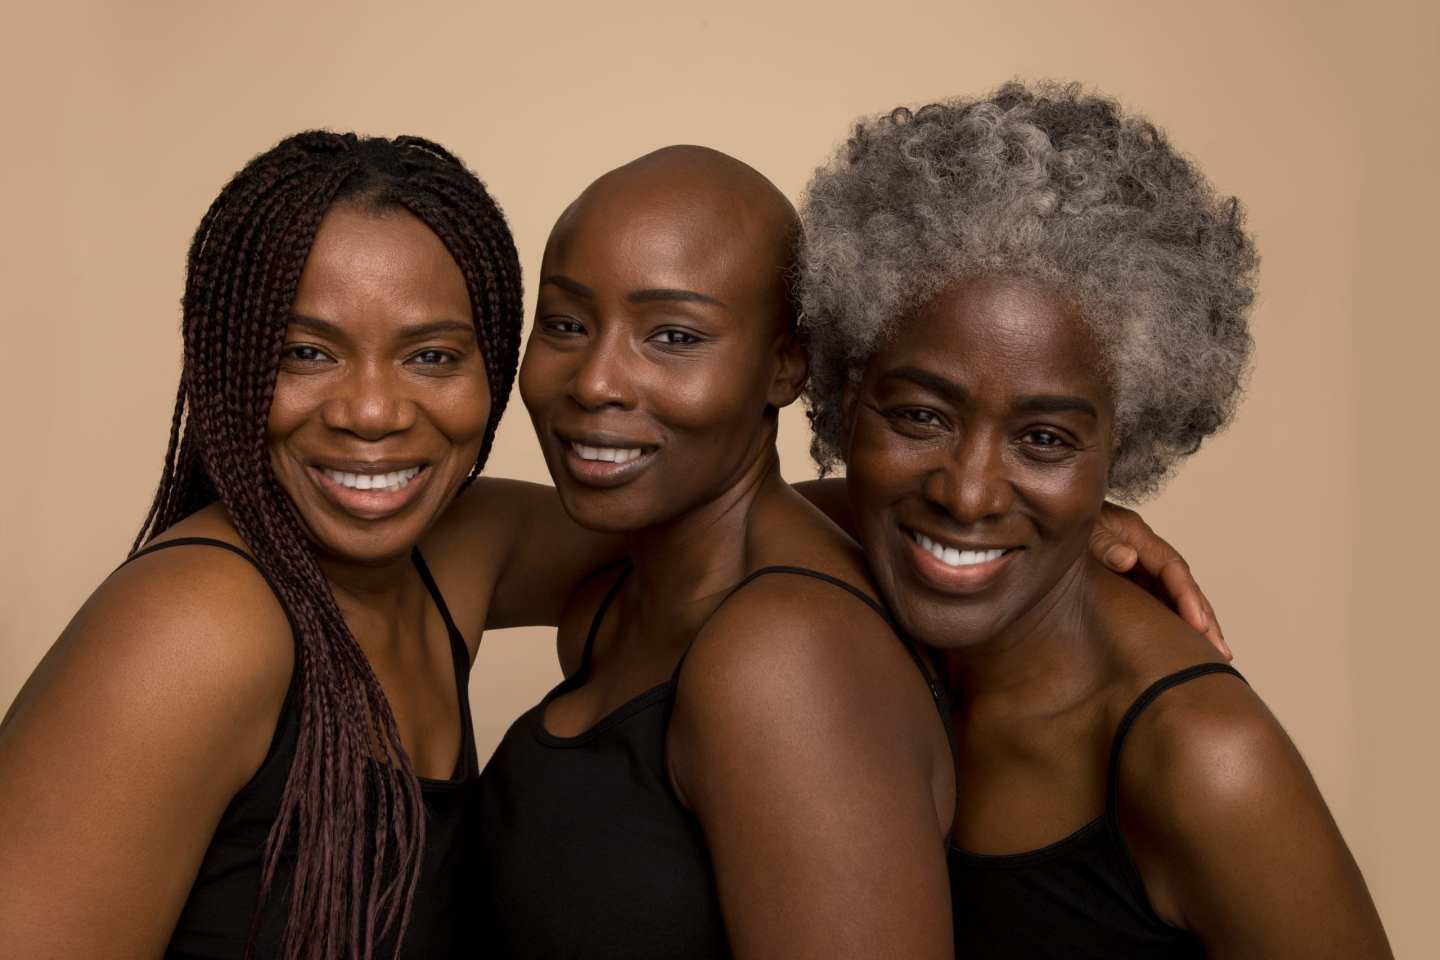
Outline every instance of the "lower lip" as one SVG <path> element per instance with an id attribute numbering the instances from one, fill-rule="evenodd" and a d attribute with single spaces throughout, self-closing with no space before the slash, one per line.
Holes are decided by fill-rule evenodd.
<path id="1" fill-rule="evenodd" d="M 318 468 L 308 467 L 320 488 L 330 502 L 345 512 L 359 519 L 370 520 L 384 519 L 402 510 L 418 497 L 427 482 L 432 471 L 426 466 L 404 486 L 393 490 L 376 489 L 366 490 L 353 489 L 337 483 Z"/>
<path id="2" fill-rule="evenodd" d="M 656 455 L 656 451 L 643 452 L 639 457 L 620 463 L 609 461 L 583 459 L 568 442 L 563 446 L 565 468 L 572 478 L 584 485 L 600 488 L 612 488 L 628 483 L 650 466 Z"/>
<path id="3" fill-rule="evenodd" d="M 921 579 L 936 589 L 944 592 L 966 594 L 981 592 L 990 586 L 999 578 L 1015 556 L 1019 553 L 1019 549 L 1011 549 L 998 558 L 977 564 L 961 566 L 949 566 L 919 545 L 907 531 L 900 532 L 909 548 L 912 565 Z"/>

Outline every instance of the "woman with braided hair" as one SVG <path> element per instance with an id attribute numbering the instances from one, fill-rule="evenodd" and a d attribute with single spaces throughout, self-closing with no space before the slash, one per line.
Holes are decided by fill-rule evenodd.
<path id="1" fill-rule="evenodd" d="M 451 154 L 428 140 L 311 132 L 293 136 L 251 161 L 220 193 L 194 235 L 183 304 L 184 364 L 162 479 L 129 561 L 105 581 L 76 616 L 12 706 L 0 745 L 0 818 L 13 827 L 0 842 L 0 954 L 7 956 L 347 957 L 448 955 L 458 948 L 467 788 L 478 774 L 465 687 L 479 627 L 460 628 L 434 583 L 457 558 L 437 548 L 434 575 L 415 546 L 485 461 L 516 370 L 522 317 L 520 267 L 508 225 L 481 183 Z M 581 567 L 600 562 L 576 549 Z"/>
<path id="2" fill-rule="evenodd" d="M 190 250 L 183 310 L 184 364 L 161 484 L 129 560 L 95 591 L 18 696 L 0 730 L 0 822 L 24 827 L 0 832 L 0 956 L 349 957 L 473 954 L 462 919 L 470 905 L 477 760 L 466 698 L 467 673 L 484 629 L 557 622 L 582 582 L 621 553 L 617 539 L 577 528 L 550 487 L 478 477 L 517 369 L 522 312 L 519 264 L 505 219 L 480 182 L 445 150 L 427 140 L 310 132 L 287 139 L 240 170 L 204 216 Z M 1116 515 L 1116 532 L 1195 617 L 1202 600 L 1173 553 L 1130 515 Z M 806 494 L 834 500 L 834 481 Z"/>

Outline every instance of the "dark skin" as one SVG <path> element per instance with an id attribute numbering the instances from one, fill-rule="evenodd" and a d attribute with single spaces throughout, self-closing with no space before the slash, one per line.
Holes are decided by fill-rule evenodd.
<path id="1" fill-rule="evenodd" d="M 674 148 L 647 156 L 598 180 L 560 219 L 546 248 L 537 318 L 519 381 L 562 501 L 578 524 L 620 533 L 633 567 L 597 639 L 586 685 L 552 702 L 543 721 L 555 735 L 577 735 L 641 692 L 668 680 L 688 647 L 665 752 L 672 786 L 704 830 L 731 946 L 737 956 L 948 956 L 951 952 L 943 846 L 954 790 L 947 742 L 923 679 L 887 625 L 857 600 L 814 581 L 774 576 L 757 581 L 720 606 L 729 589 L 754 570 L 777 563 L 811 567 L 867 588 L 863 562 L 854 544 L 782 480 L 774 447 L 776 410 L 796 399 L 806 373 L 803 349 L 792 336 L 783 283 L 793 211 L 775 188 L 743 163 L 701 148 Z M 577 668 L 584 632 L 612 573 L 577 594 L 561 625 L 557 644 L 567 672 Z"/>
<path id="2" fill-rule="evenodd" d="M 1087 546 L 1105 494 L 1114 434 L 1112 401 L 1089 330 L 1073 306 L 1043 286 L 990 276 L 954 285 L 916 313 L 893 342 L 873 357 L 851 402 L 847 471 L 855 517 L 877 583 L 900 622 L 916 637 L 943 651 L 952 687 L 962 784 L 952 842 L 977 853 L 1017 853 L 1041 848 L 1070 834 L 1102 812 L 1109 744 L 1123 712 L 1150 682 L 1183 667 L 1219 659 L 1205 640 L 1138 588 L 1099 565 Z M 1364 882 L 1299 755 L 1279 724 L 1248 686 L 1232 677 L 1211 675 L 1169 690 L 1143 714 L 1127 742 L 1119 770 L 1122 832 L 1157 915 L 1172 925 L 1194 931 L 1212 957 L 1389 957 L 1387 942 Z M 936 557 L 934 544 L 957 552 Z"/>
<path id="3" fill-rule="evenodd" d="M 490 398 L 462 277 L 440 240 L 409 214 L 338 207 L 326 215 L 303 273 L 268 424 L 271 463 L 306 527 L 348 624 L 380 680 L 413 767 L 421 776 L 447 778 L 454 769 L 461 733 L 445 628 L 407 558 L 417 539 L 445 593 L 473 657 L 485 628 L 556 623 L 575 592 L 593 572 L 620 557 L 619 538 L 582 529 L 567 517 L 551 487 L 483 477 L 458 498 L 454 495 L 478 450 Z M 0 822 L 28 824 L 0 834 L 0 909 L 0 954 L 10 956 L 160 955 L 220 815 L 266 755 L 293 669 L 293 645 L 286 617 L 265 583 L 245 561 L 211 547 L 178 547 L 141 558 L 110 575 L 80 610 L 12 704 L 0 729 Z M 1202 611 L 1203 599 L 1175 553 L 1132 516 L 1118 516 L 1115 529 L 1151 572 L 1167 576 L 1180 603 Z M 324 479 L 324 468 L 365 472 L 425 468 L 407 483 L 404 497 L 337 495 Z M 182 521 L 158 539 L 203 535 L 246 547 L 218 504 Z M 813 496 L 835 502 L 834 482 L 807 487 Z"/>

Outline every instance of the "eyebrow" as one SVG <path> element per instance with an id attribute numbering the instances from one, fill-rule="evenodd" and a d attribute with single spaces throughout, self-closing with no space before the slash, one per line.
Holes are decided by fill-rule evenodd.
<path id="1" fill-rule="evenodd" d="M 624 297 L 627 302 L 640 304 L 644 303 L 670 301 L 699 303 L 725 307 L 721 300 L 700 292 L 676 288 L 650 288 L 630 292 Z M 565 275 L 554 274 L 543 277 L 541 281 L 542 286 L 548 284 L 556 286 L 584 299 L 594 299 L 595 294 L 593 289 Z"/>
<path id="2" fill-rule="evenodd" d="M 408 340 L 419 340 L 442 334 L 454 333 L 476 337 L 476 331 L 473 324 L 452 320 L 436 320 L 417 324 L 403 326 L 400 331 L 401 337 Z M 338 339 L 346 337 L 346 332 L 339 326 L 329 321 L 307 315 L 292 313 L 289 319 L 291 325 L 308 329 L 316 333 Z"/>
<path id="3" fill-rule="evenodd" d="M 1043 413 L 1077 412 L 1098 420 L 1098 412 L 1094 404 L 1082 397 L 1057 394 L 1033 394 L 1017 398 L 1011 405 L 1015 412 Z M 944 377 L 916 367 L 900 367 L 885 373 L 884 379 L 896 378 L 910 381 L 959 405 L 969 399 L 969 392 L 961 385 Z"/>

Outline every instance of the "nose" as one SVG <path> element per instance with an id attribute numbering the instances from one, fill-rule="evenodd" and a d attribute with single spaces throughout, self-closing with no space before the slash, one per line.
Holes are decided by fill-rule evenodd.
<path id="1" fill-rule="evenodd" d="M 596 337 L 583 355 L 570 384 L 570 394 L 577 404 L 587 410 L 597 410 L 607 407 L 631 408 L 635 402 L 632 377 L 633 361 L 619 331 L 609 331 L 604 335 Z"/>
<path id="2" fill-rule="evenodd" d="M 942 509 L 958 522 L 969 525 L 999 518 L 1011 509 L 1014 501 L 1014 489 L 1007 474 L 1005 438 L 998 433 L 982 431 L 963 435 L 926 476 L 923 491 L 927 500 Z"/>
<path id="3" fill-rule="evenodd" d="M 339 382 L 335 391 L 327 400 L 323 408 L 324 422 L 331 428 L 351 433 L 365 440 L 379 440 L 391 434 L 409 429 L 415 422 L 417 409 L 414 400 L 407 395 L 394 369 L 386 363 L 372 363 L 354 366 Z"/>

